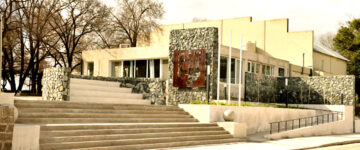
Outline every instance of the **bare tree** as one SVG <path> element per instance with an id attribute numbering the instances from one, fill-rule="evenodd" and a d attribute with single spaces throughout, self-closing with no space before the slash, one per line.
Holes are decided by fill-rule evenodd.
<path id="1" fill-rule="evenodd" d="M 123 36 L 127 37 L 131 47 L 136 47 L 138 38 L 142 36 L 147 39 L 149 39 L 149 34 L 152 30 L 157 29 L 159 25 L 158 21 L 163 17 L 164 13 L 164 9 L 162 3 L 155 0 L 118 0 L 119 10 L 113 14 L 115 21 L 116 27 L 122 30 Z"/>
<path id="2" fill-rule="evenodd" d="M 47 43 L 52 49 L 52 55 L 55 60 L 58 65 L 71 68 L 72 71 L 81 64 L 80 57 L 81 51 L 85 50 L 90 41 L 86 40 L 86 36 L 96 31 L 104 25 L 106 20 L 110 13 L 109 9 L 103 4 L 95 0 L 66 0 L 62 1 L 64 9 L 60 12 L 53 14 L 49 23 L 52 29 L 57 36 L 58 40 L 54 40 L 57 42 L 51 43 Z"/>
<path id="3" fill-rule="evenodd" d="M 321 44 L 326 47 L 331 49 L 335 49 L 333 39 L 334 39 L 336 35 L 335 34 L 331 32 L 327 32 L 327 33 L 320 35 L 319 40 L 320 44 Z"/>

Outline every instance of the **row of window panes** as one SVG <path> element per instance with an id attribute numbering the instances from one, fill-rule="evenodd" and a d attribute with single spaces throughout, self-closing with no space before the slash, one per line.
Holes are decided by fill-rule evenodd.
<path id="1" fill-rule="evenodd" d="M 126 61 L 122 61 L 123 65 L 122 68 L 123 66 L 123 77 L 134 77 L 153 78 L 159 78 L 160 76 L 160 60 L 158 59 L 154 59 L 156 60 L 140 60 Z M 121 62 L 112 62 L 111 71 L 112 71 L 111 76 L 114 77 L 122 77 L 120 76 L 121 72 Z M 135 70 L 135 75 L 134 73 Z"/>
<path id="2" fill-rule="evenodd" d="M 220 61 L 220 81 L 223 82 L 229 82 L 227 81 L 228 75 L 228 63 L 229 59 L 227 57 L 221 56 Z M 238 60 L 234 61 L 236 60 L 233 58 L 231 60 L 231 78 L 230 82 L 234 84 L 239 82 L 239 69 L 237 68 L 240 64 L 240 61 Z"/>

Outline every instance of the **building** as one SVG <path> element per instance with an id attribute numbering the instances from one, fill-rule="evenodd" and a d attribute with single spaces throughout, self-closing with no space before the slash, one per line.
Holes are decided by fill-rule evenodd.
<path id="1" fill-rule="evenodd" d="M 149 41 L 140 40 L 137 47 L 131 48 L 104 49 L 98 50 L 90 50 L 82 52 L 83 66 L 83 75 L 89 75 L 111 77 L 132 77 L 155 78 L 168 79 L 169 36 L 172 29 L 183 29 L 205 27 L 218 27 L 220 32 L 221 41 L 219 42 L 221 51 L 220 80 L 224 82 L 228 81 L 227 75 L 229 67 L 229 50 L 230 44 L 232 49 L 231 62 L 231 77 L 230 81 L 234 86 L 244 79 L 244 73 L 242 73 L 242 80 L 240 80 L 238 71 L 240 63 L 239 58 L 240 49 L 243 49 L 242 68 L 243 72 L 250 72 L 272 76 L 299 76 L 320 75 L 342 75 L 346 74 L 346 62 L 348 60 L 336 52 L 313 42 L 314 38 L 313 31 L 308 31 L 288 32 L 288 19 L 281 19 L 258 21 L 252 21 L 251 17 L 217 20 L 170 25 L 160 26 L 161 30 L 158 30 L 151 33 Z M 242 42 L 239 41 L 242 36 Z M 232 88 L 236 92 L 236 88 Z"/>

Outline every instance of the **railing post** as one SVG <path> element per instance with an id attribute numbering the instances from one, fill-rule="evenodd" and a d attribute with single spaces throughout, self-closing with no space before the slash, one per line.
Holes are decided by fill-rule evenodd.
<path id="1" fill-rule="evenodd" d="M 334 113 L 332 113 L 332 122 L 334 122 Z"/>
<path id="2" fill-rule="evenodd" d="M 305 128 L 307 125 L 307 119 L 309 118 L 305 118 Z"/>
<path id="3" fill-rule="evenodd" d="M 327 120 L 329 124 L 329 113 L 328 115 L 327 113 L 327 118 L 328 120 Z"/>
<path id="4" fill-rule="evenodd" d="M 287 121 L 285 121 L 285 131 L 287 131 Z"/>
<path id="5" fill-rule="evenodd" d="M 319 116 L 315 116 L 317 117 L 317 126 L 319 123 Z"/>
<path id="6" fill-rule="evenodd" d="M 313 117 L 311 117 L 311 126 L 313 126 Z"/>
<path id="7" fill-rule="evenodd" d="M 280 122 L 278 122 L 278 134 L 280 131 Z"/>
<path id="8" fill-rule="evenodd" d="M 299 120 L 299 128 L 301 128 L 301 117 Z"/>
<path id="9" fill-rule="evenodd" d="M 272 123 L 270 123 L 270 134 L 272 134 Z"/>
<path id="10" fill-rule="evenodd" d="M 294 120 L 292 120 L 292 131 L 294 128 Z"/>

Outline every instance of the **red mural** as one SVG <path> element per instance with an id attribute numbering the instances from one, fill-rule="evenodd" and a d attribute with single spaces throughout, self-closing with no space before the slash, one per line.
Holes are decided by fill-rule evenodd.
<path id="1" fill-rule="evenodd" d="M 206 51 L 204 50 L 175 50 L 174 52 L 173 65 L 174 63 L 173 76 L 173 86 L 176 87 L 205 87 L 206 69 Z"/>

